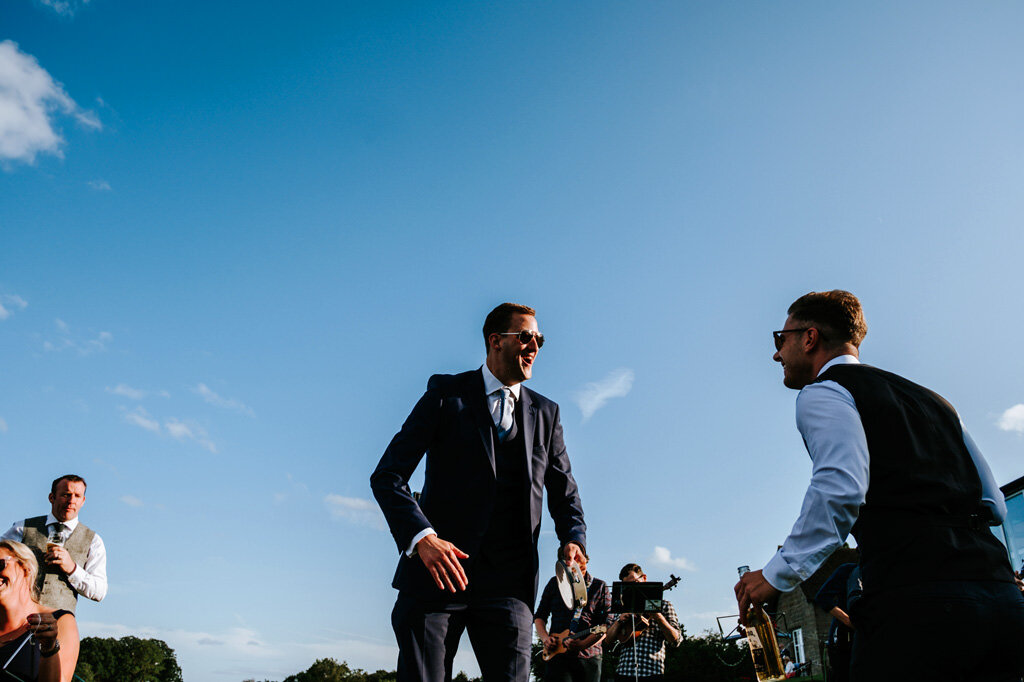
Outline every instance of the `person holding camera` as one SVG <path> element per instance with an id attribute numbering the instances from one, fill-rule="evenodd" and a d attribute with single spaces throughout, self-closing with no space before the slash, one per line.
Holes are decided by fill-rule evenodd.
<path id="1" fill-rule="evenodd" d="M 641 613 L 622 613 L 607 630 L 606 641 L 617 642 L 618 658 L 616 669 L 616 682 L 660 682 L 664 676 L 665 668 L 666 646 L 678 647 L 682 638 L 676 610 L 668 600 L 662 599 L 661 611 Z M 619 579 L 624 582 L 646 582 L 647 578 L 639 564 L 629 563 L 620 570 Z"/>

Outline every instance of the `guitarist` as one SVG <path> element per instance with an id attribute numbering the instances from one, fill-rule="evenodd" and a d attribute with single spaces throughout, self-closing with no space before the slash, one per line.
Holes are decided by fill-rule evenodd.
<path id="1" fill-rule="evenodd" d="M 676 647 L 681 643 L 682 635 L 675 609 L 669 601 L 663 599 L 661 611 L 642 614 L 621 614 L 607 630 L 607 641 L 621 643 L 618 647 L 619 653 L 615 676 L 616 682 L 660 682 L 664 678 L 666 645 Z M 647 578 L 638 564 L 630 563 L 621 568 L 619 579 L 624 582 L 646 582 Z"/>
<path id="2" fill-rule="evenodd" d="M 563 640 L 566 652 L 555 656 L 546 662 L 545 682 L 600 682 L 601 676 L 603 634 L 591 634 L 584 637 Z M 557 650 L 562 634 L 568 633 L 574 610 L 566 607 L 560 595 L 555 576 L 545 586 L 535 613 L 535 625 L 539 640 L 548 652 Z M 609 621 L 610 591 L 605 582 L 592 576 L 587 570 L 585 562 L 581 562 L 587 591 L 587 602 L 581 614 L 576 633 L 593 627 L 607 625 Z M 545 626 L 550 617 L 550 632 Z"/>

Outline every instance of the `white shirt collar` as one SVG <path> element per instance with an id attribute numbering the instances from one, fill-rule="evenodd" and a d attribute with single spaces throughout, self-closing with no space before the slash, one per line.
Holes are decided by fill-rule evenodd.
<path id="1" fill-rule="evenodd" d="M 485 387 L 485 395 L 490 395 L 505 386 L 501 381 L 497 379 L 489 369 L 485 363 L 481 368 Z M 507 386 L 516 400 L 518 401 L 520 397 L 521 383 L 517 383 L 512 385 Z"/>
<path id="2" fill-rule="evenodd" d="M 842 364 L 861 364 L 857 357 L 849 354 L 845 354 L 836 357 L 827 362 L 818 373 L 819 376 L 832 366 Z"/>
<path id="3" fill-rule="evenodd" d="M 74 531 L 79 523 L 78 516 L 65 522 L 60 521 L 54 517 L 52 513 L 47 513 L 46 524 L 48 526 L 57 523 L 63 523 L 69 530 Z"/>

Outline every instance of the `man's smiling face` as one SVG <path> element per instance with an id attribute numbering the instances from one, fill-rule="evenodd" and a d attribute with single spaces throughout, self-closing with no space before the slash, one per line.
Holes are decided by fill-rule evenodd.
<path id="1" fill-rule="evenodd" d="M 522 331 L 538 332 L 537 322 L 534 316 L 516 313 L 511 319 L 505 335 L 492 335 L 491 353 L 495 361 L 492 370 L 496 378 L 506 385 L 517 384 L 532 377 L 532 367 L 539 349 L 537 339 L 532 337 L 528 344 L 523 344 L 515 334 Z"/>

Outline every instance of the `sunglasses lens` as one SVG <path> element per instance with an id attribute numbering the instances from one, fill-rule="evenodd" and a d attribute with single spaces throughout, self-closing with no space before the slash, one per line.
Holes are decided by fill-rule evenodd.
<path id="1" fill-rule="evenodd" d="M 782 334 L 778 333 L 773 333 L 774 345 L 777 351 L 782 349 L 784 338 Z"/>
<path id="2" fill-rule="evenodd" d="M 543 334 L 537 332 L 536 337 L 538 348 L 542 347 L 544 344 L 544 338 Z"/>

